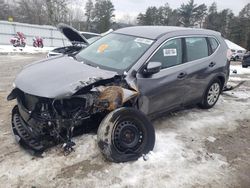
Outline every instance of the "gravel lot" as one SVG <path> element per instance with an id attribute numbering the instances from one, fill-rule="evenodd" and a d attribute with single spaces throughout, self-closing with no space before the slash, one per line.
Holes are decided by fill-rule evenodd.
<path id="1" fill-rule="evenodd" d="M 230 84 L 234 86 L 243 81 L 245 81 L 241 86 L 231 91 L 224 92 L 217 104 L 213 109 L 207 110 L 202 110 L 195 107 L 174 113 L 153 122 L 156 130 L 156 143 L 154 151 L 146 156 L 147 160 L 139 159 L 138 161 L 120 164 L 110 163 L 104 160 L 97 147 L 96 142 L 96 135 L 91 134 L 80 136 L 73 139 L 76 143 L 75 151 L 66 157 L 62 154 L 60 146 L 55 147 L 45 152 L 42 158 L 37 158 L 32 156 L 23 150 L 15 141 L 11 131 L 10 117 L 15 101 L 7 102 L 6 97 L 12 88 L 12 83 L 17 73 L 21 70 L 23 66 L 37 60 L 45 58 L 44 54 L 37 54 L 35 55 L 0 55 L 0 141 L 1 145 L 0 152 L 0 187 L 121 187 L 210 187 L 250 187 L 250 69 L 242 69 L 238 63 L 234 63 L 231 67 L 237 70 L 238 74 L 232 74 L 230 80 Z"/>

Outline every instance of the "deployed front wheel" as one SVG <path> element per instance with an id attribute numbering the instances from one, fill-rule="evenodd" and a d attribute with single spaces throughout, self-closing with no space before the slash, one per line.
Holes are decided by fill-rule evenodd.
<path id="1" fill-rule="evenodd" d="M 155 133 L 154 128 L 150 122 L 145 115 L 141 112 L 135 109 L 131 108 L 127 108 L 123 107 L 125 108 L 120 108 L 113 111 L 106 116 L 101 123 L 98 130 L 97 137 L 98 145 L 100 149 L 103 154 L 109 161 L 118 162 L 124 162 L 129 161 L 136 160 L 144 154 L 146 154 L 154 148 L 155 140 Z"/>

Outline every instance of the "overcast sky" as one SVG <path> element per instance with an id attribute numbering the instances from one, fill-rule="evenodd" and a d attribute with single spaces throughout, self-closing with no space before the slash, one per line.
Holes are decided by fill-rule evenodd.
<path id="1" fill-rule="evenodd" d="M 158 7 L 165 4 L 166 3 L 168 3 L 171 8 L 179 8 L 182 3 L 186 3 L 190 0 L 139 0 L 111 0 L 113 3 L 115 7 L 116 12 L 115 10 L 116 19 L 120 19 L 123 15 L 127 15 L 128 14 L 132 16 L 136 16 L 141 12 L 145 12 L 146 8 L 150 6 L 154 6 Z M 219 10 L 225 9 L 228 8 L 234 11 L 232 12 L 237 15 L 242 8 L 248 3 L 250 2 L 250 0 L 194 0 L 195 4 L 200 4 L 204 3 L 208 6 L 209 6 L 214 2 L 216 2 Z"/>

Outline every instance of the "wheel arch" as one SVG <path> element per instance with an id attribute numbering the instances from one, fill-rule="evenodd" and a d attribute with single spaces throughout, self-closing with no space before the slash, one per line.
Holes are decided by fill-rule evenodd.
<path id="1" fill-rule="evenodd" d="M 212 78 L 207 85 L 207 86 L 203 92 L 202 98 L 204 98 L 204 96 L 206 92 L 207 88 L 214 80 L 218 79 L 221 83 L 221 90 L 222 90 L 226 81 L 226 79 L 224 75 L 222 74 L 218 74 L 213 77 Z"/>
<path id="2" fill-rule="evenodd" d="M 218 97 L 213 105 L 209 106 L 206 104 L 206 100 L 208 100 L 204 97 L 208 94 L 205 94 L 209 91 L 208 90 L 211 85 L 212 84 L 216 81 L 219 82 L 220 86 L 221 86 L 219 95 L 220 95 L 223 89 L 225 82 L 226 81 L 225 76 L 224 76 L 220 74 L 219 74 L 215 76 L 211 79 L 203 93 L 201 102 L 197 104 L 202 108 L 204 109 L 208 109 L 214 106 L 217 101 L 219 97 Z"/>
<path id="3" fill-rule="evenodd" d="M 217 78 L 218 79 L 219 79 L 221 83 L 221 87 L 223 87 L 220 89 L 223 89 L 224 85 L 226 80 L 224 76 L 220 75 L 218 75 L 218 76 L 213 79 L 213 80 Z"/>

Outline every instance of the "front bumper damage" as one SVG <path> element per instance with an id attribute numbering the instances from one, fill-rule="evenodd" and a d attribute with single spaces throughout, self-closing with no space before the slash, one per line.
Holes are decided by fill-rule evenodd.
<path id="1" fill-rule="evenodd" d="M 54 128 L 50 127 L 50 123 L 48 122 L 47 133 L 41 133 L 41 128 L 37 127 L 38 128 L 31 127 L 36 124 L 30 124 L 25 121 L 19 110 L 18 105 L 17 104 L 12 111 L 12 118 L 11 120 L 12 124 L 12 128 L 16 141 L 25 149 L 31 154 L 36 156 L 40 156 L 45 150 L 51 147 L 59 144 L 63 144 L 63 149 L 65 156 L 71 152 L 72 148 L 75 144 L 71 140 L 72 137 L 85 133 L 88 133 L 92 131 L 95 131 L 96 125 L 94 125 L 94 122 L 89 119 L 85 121 L 85 126 L 74 127 L 73 124 L 74 130 L 68 130 L 68 134 L 70 132 L 71 135 L 67 134 L 67 129 L 63 132 L 59 132 Z M 37 120 L 33 118 L 30 118 L 26 121 L 30 122 L 34 122 Z M 38 126 L 42 122 L 37 122 L 36 122 Z"/>
<path id="2" fill-rule="evenodd" d="M 31 95 L 24 92 L 17 88 L 16 87 L 8 97 L 8 100 L 17 99 L 17 104 L 12 111 L 12 128 L 16 139 L 20 145 L 29 151 L 32 155 L 40 155 L 47 149 L 58 144 L 62 144 L 64 153 L 66 155 L 73 151 L 74 142 L 70 139 L 74 136 L 94 131 L 98 128 L 100 122 L 109 112 L 122 106 L 135 106 L 138 92 L 127 85 L 126 82 L 120 80 L 118 83 L 116 79 L 116 82 L 98 81 L 100 83 L 80 88 L 74 95 L 65 97 L 60 96 L 60 98 L 47 98 Z"/>
<path id="3" fill-rule="evenodd" d="M 13 109 L 12 112 L 12 129 L 15 136 L 16 141 L 23 147 L 33 154 L 33 155 L 37 155 L 42 153 L 48 146 L 46 147 L 43 143 L 42 145 L 29 128 L 27 124 L 25 123 L 20 115 L 17 104 Z"/>

